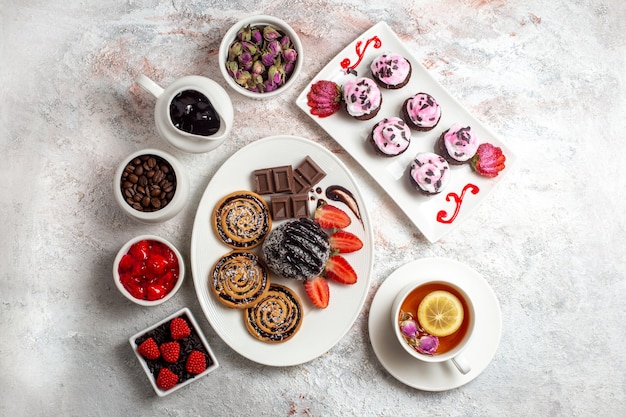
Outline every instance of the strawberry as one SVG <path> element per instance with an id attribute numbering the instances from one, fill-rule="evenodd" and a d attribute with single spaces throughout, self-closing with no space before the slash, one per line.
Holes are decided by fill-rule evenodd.
<path id="1" fill-rule="evenodd" d="M 178 382 L 179 378 L 177 375 L 167 368 L 161 368 L 157 377 L 156 383 L 159 388 L 163 390 L 168 390 L 174 387 Z"/>
<path id="2" fill-rule="evenodd" d="M 311 85 L 311 88 L 307 94 L 307 103 L 309 107 L 311 107 L 310 113 L 322 118 L 330 116 L 340 109 L 341 97 L 341 87 L 334 82 L 326 80 L 321 80 Z"/>
<path id="3" fill-rule="evenodd" d="M 173 319 L 170 323 L 170 332 L 173 339 L 176 340 L 185 338 L 189 336 L 191 332 L 186 320 L 180 317 L 178 317 Z"/>
<path id="4" fill-rule="evenodd" d="M 168 264 L 166 258 L 162 255 L 154 253 L 148 256 L 146 263 L 146 268 L 148 273 L 157 276 L 163 274 L 167 268 Z"/>
<path id="5" fill-rule="evenodd" d="M 160 355 L 160 351 L 158 346 L 156 342 L 153 338 L 148 338 L 138 346 L 137 351 L 145 358 L 149 360 L 153 360 L 158 359 Z"/>
<path id="6" fill-rule="evenodd" d="M 316 307 L 321 308 L 326 308 L 329 303 L 330 292 L 328 283 L 326 279 L 322 277 L 318 276 L 307 280 L 304 282 L 304 286 L 306 293 Z"/>
<path id="7" fill-rule="evenodd" d="M 352 267 L 345 258 L 340 255 L 332 255 L 329 259 L 326 265 L 325 270 L 326 277 L 340 283 L 345 284 L 355 284 L 357 280 L 357 275 Z"/>
<path id="8" fill-rule="evenodd" d="M 133 257 L 129 254 L 125 253 L 120 260 L 118 268 L 118 272 L 122 272 L 129 271 L 131 270 L 133 266 L 135 261 Z"/>
<path id="9" fill-rule="evenodd" d="M 154 283 L 156 284 L 150 284 L 145 286 L 145 294 L 144 299 L 149 301 L 153 301 L 161 299 L 169 292 L 162 284 Z"/>
<path id="10" fill-rule="evenodd" d="M 134 259 L 139 260 L 146 260 L 150 251 L 150 243 L 146 240 L 142 240 L 132 245 L 128 252 Z"/>
<path id="11" fill-rule="evenodd" d="M 160 351 L 162 356 L 165 361 L 170 363 L 174 363 L 178 360 L 180 353 L 180 346 L 178 342 L 164 342 L 160 347 Z"/>
<path id="12" fill-rule="evenodd" d="M 197 350 L 193 350 L 189 355 L 186 362 L 185 368 L 189 373 L 196 374 L 200 374 L 206 370 L 206 360 L 205 356 L 202 352 Z"/>
<path id="13" fill-rule="evenodd" d="M 314 219 L 322 228 L 331 229 L 339 229 L 347 227 L 351 223 L 351 219 L 344 211 L 337 207 L 327 204 L 321 204 L 316 209 L 314 213 Z"/>
<path id="14" fill-rule="evenodd" d="M 470 166 L 474 169 L 474 171 L 483 176 L 490 177 L 496 177 L 500 171 L 502 171 L 505 167 L 506 158 L 500 147 L 497 147 L 489 143 L 482 143 L 478 148 L 476 153 L 470 162 Z"/>
<path id="15" fill-rule="evenodd" d="M 352 233 L 343 230 L 339 230 L 329 237 L 329 241 L 331 249 L 334 253 L 347 253 L 354 252 L 359 250 L 363 247 L 363 243 L 358 236 Z"/>

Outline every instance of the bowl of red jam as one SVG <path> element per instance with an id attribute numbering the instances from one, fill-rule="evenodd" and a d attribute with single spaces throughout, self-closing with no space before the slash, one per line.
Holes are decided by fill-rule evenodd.
<path id="1" fill-rule="evenodd" d="M 145 306 L 153 306 L 161 304 L 174 296 L 181 286 L 184 278 L 185 268 L 182 256 L 175 246 L 165 239 L 154 235 L 141 235 L 130 240 L 120 249 L 115 259 L 113 267 L 113 277 L 118 290 L 127 298 L 137 304 Z"/>

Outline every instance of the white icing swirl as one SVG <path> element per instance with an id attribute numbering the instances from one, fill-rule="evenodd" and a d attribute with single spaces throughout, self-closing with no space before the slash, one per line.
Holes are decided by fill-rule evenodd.
<path id="1" fill-rule="evenodd" d="M 403 56 L 395 53 L 385 52 L 373 60 L 370 66 L 371 73 L 384 84 L 390 86 L 396 86 L 404 82 L 409 75 L 411 70 L 411 65 Z"/>
<path id="2" fill-rule="evenodd" d="M 438 124 L 441 117 L 441 110 L 439 105 L 435 99 L 430 95 L 426 93 L 419 93 L 408 99 L 405 108 L 405 109 L 412 123 L 421 128 L 431 128 Z"/>
<path id="3" fill-rule="evenodd" d="M 434 194 L 438 193 L 447 186 L 450 176 L 450 170 L 447 161 L 441 156 L 437 154 L 429 152 L 418 153 L 412 162 L 410 168 L 410 175 L 415 184 L 421 189 L 427 193 Z"/>
<path id="4" fill-rule="evenodd" d="M 390 156 L 398 155 L 405 151 L 409 146 L 411 133 L 410 129 L 402 119 L 398 117 L 390 117 L 382 120 L 375 125 L 372 131 L 372 139 L 377 148 L 383 153 Z"/>
<path id="5" fill-rule="evenodd" d="M 359 117 L 370 113 L 380 107 L 382 96 L 379 88 L 373 80 L 365 77 L 360 77 L 346 82 L 343 86 L 344 99 L 348 113 L 352 116 Z"/>
<path id="6" fill-rule="evenodd" d="M 461 162 L 467 161 L 475 155 L 479 144 L 476 136 L 469 126 L 465 126 L 458 124 L 453 124 L 447 132 L 445 132 L 443 140 L 446 150 L 450 156 L 452 158 Z"/>

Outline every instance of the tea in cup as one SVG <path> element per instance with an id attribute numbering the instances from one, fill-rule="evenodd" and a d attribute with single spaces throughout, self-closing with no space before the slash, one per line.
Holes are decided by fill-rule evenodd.
<path id="1" fill-rule="evenodd" d="M 183 151 L 195 153 L 205 152 L 215 149 L 224 141 L 232 129 L 234 114 L 232 103 L 229 96 L 223 88 L 213 80 L 200 76 L 188 76 L 180 78 L 164 89 L 145 75 L 141 74 L 135 79 L 138 84 L 157 99 L 154 112 L 155 122 L 159 135 L 173 146 Z"/>
<path id="2" fill-rule="evenodd" d="M 392 309 L 392 323 L 398 343 L 414 358 L 427 362 L 440 362 L 451 361 L 462 374 L 467 374 L 471 369 L 471 365 L 462 353 L 470 341 L 474 330 L 475 322 L 475 311 L 471 300 L 467 294 L 454 279 L 437 279 L 410 284 L 402 289 L 395 298 Z"/>

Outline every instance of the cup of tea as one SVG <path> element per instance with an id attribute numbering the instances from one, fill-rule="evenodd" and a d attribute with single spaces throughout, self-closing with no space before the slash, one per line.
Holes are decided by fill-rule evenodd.
<path id="1" fill-rule="evenodd" d="M 463 288 L 463 283 L 453 277 L 425 280 L 405 286 L 397 295 L 393 303 L 391 313 L 392 324 L 397 341 L 412 357 L 425 362 L 436 363 L 451 361 L 462 375 L 471 371 L 471 364 L 465 356 L 463 352 L 471 341 L 475 326 L 475 310 L 471 299 Z"/>
<path id="2" fill-rule="evenodd" d="M 154 114 L 155 122 L 159 135 L 170 144 L 180 150 L 192 153 L 199 153 L 211 151 L 218 147 L 229 135 L 233 125 L 234 111 L 230 97 L 222 87 L 214 81 L 205 77 L 192 75 L 179 78 L 167 87 L 163 88 L 145 75 L 141 74 L 135 80 L 144 90 L 153 95 L 156 99 Z"/>

